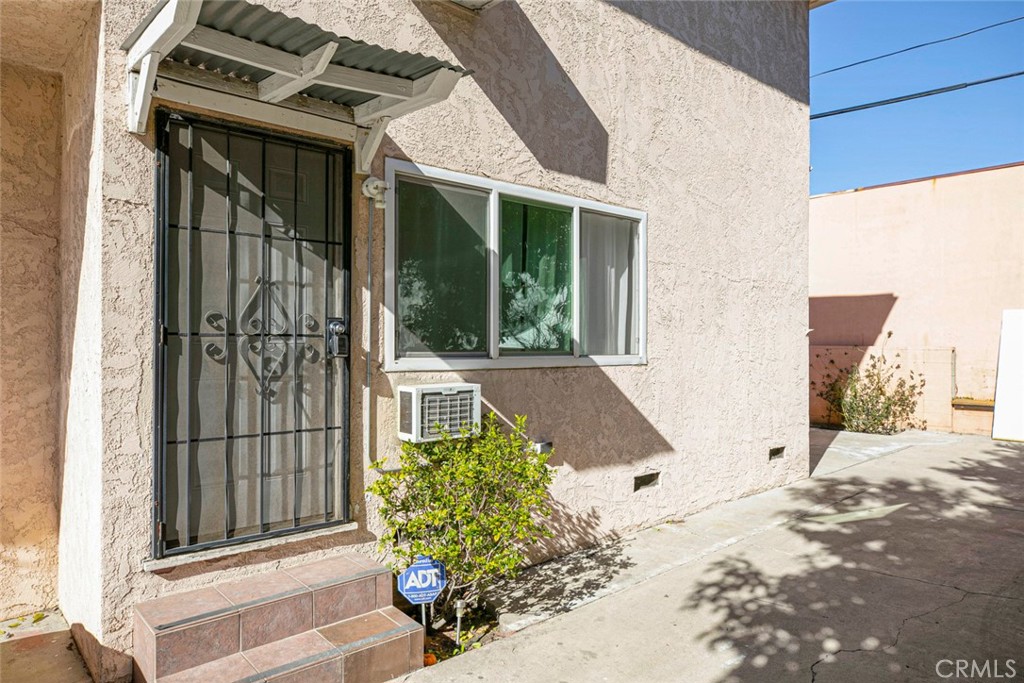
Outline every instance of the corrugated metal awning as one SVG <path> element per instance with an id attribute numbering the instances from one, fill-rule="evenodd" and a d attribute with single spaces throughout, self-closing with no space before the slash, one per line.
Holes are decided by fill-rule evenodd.
<path id="1" fill-rule="evenodd" d="M 341 36 L 304 21 L 242 0 L 161 0 L 121 46 L 129 53 L 128 76 L 131 83 L 130 121 L 137 133 L 144 129 L 146 111 L 157 76 L 236 97 L 255 99 L 343 120 L 369 128 L 446 98 L 466 69 L 447 61 L 416 53 L 398 51 Z"/>

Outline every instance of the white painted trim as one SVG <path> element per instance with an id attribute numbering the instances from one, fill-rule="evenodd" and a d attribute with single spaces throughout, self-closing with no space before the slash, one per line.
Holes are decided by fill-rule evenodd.
<path id="1" fill-rule="evenodd" d="M 385 223 L 385 353 L 384 372 L 450 371 L 526 368 L 647 365 L 647 212 L 486 178 L 456 172 L 388 157 L 385 161 L 386 202 Z M 498 242 L 500 238 L 498 196 L 505 195 L 550 204 L 565 206 L 573 210 L 574 240 L 574 348 L 578 342 L 579 258 L 579 211 L 586 210 L 627 218 L 638 222 L 639 242 L 638 266 L 639 354 L 619 356 L 555 356 L 551 355 L 488 357 L 414 357 L 396 358 L 395 336 L 397 322 L 395 314 L 396 257 L 395 192 L 397 178 L 402 175 L 415 176 L 462 185 L 490 192 L 488 236 L 491 265 L 487 286 L 493 315 L 489 317 L 489 355 L 497 355 L 498 336 L 497 325 L 499 312 L 495 301 L 498 291 Z"/>
<path id="2" fill-rule="evenodd" d="M 500 353 L 500 256 L 498 247 L 500 243 L 500 196 L 497 191 L 491 190 L 488 200 L 488 243 L 487 247 L 488 255 L 488 358 L 497 359 Z"/>
<path id="3" fill-rule="evenodd" d="M 267 102 L 276 103 L 300 91 L 306 87 L 327 68 L 338 47 L 337 43 L 330 42 L 326 44 L 302 58 L 302 75 L 296 78 L 292 78 L 284 74 L 275 74 L 257 83 L 259 99 Z"/>
<path id="4" fill-rule="evenodd" d="M 363 104 L 352 107 L 355 122 L 360 125 L 373 122 L 384 116 L 395 118 L 442 101 L 448 98 L 461 77 L 461 73 L 453 70 L 441 68 L 412 82 L 412 94 L 406 98 L 400 99 L 395 97 L 381 96 Z"/>
<path id="5" fill-rule="evenodd" d="M 184 46 L 227 59 L 244 63 L 277 74 L 260 82 L 260 86 L 269 81 L 267 88 L 268 93 L 290 81 L 301 81 L 301 87 L 288 95 L 312 84 L 321 84 L 385 97 L 390 102 L 403 102 L 416 96 L 426 98 L 429 83 L 416 84 L 430 76 L 414 81 L 409 79 L 364 71 L 329 63 L 339 44 L 329 42 L 305 58 L 204 26 L 196 26 L 180 43 Z M 397 116 L 386 111 L 379 111 L 371 118 L 376 119 L 386 115 Z M 330 55 L 322 59 L 329 48 Z"/>
<path id="6" fill-rule="evenodd" d="M 587 356 L 575 357 L 570 355 L 552 356 L 508 356 L 492 359 L 481 356 L 468 358 L 448 357 L 408 357 L 396 359 L 385 359 L 384 372 L 401 372 L 491 370 L 539 368 L 614 366 L 630 366 L 647 365 L 647 360 L 638 355 L 622 356 Z"/>
<path id="7" fill-rule="evenodd" d="M 579 206 L 575 204 L 572 208 L 572 293 L 572 348 L 574 357 L 580 357 L 582 352 L 581 335 L 580 302 L 580 229 L 581 219 Z"/>
<path id="8" fill-rule="evenodd" d="M 256 100 L 169 79 L 158 77 L 156 97 L 166 101 L 218 112 L 247 119 L 261 124 L 308 132 L 328 138 L 349 142 L 355 139 L 357 128 L 352 124 Z"/>
<path id="9" fill-rule="evenodd" d="M 296 55 L 224 32 L 204 26 L 198 25 L 182 39 L 181 45 L 195 50 L 294 78 L 302 77 L 302 58 Z"/>
<path id="10" fill-rule="evenodd" d="M 181 42 L 182 38 L 195 28 L 201 10 L 202 0 L 170 0 L 151 21 L 128 50 L 126 70 L 131 71 L 139 68 L 145 55 L 156 52 L 162 58 Z"/>
<path id="11" fill-rule="evenodd" d="M 129 90 L 128 99 L 128 111 L 127 124 L 129 132 L 139 134 L 145 133 L 152 96 L 157 74 L 157 68 L 160 58 L 158 53 L 152 52 L 145 55 L 141 61 L 139 74 L 130 71 L 127 75 L 127 81 Z"/>
<path id="12" fill-rule="evenodd" d="M 158 66 L 158 77 L 172 80 L 249 99 L 259 100 L 258 85 L 255 83 L 177 63 L 164 61 Z M 316 99 L 299 95 L 294 95 L 276 103 L 278 106 L 290 108 L 300 112 L 328 118 L 351 124 L 353 121 L 350 108 Z"/>
<path id="13" fill-rule="evenodd" d="M 390 117 L 382 117 L 368 129 L 360 128 L 357 133 L 355 143 L 356 173 L 363 174 L 370 174 L 372 162 L 381 143 L 387 126 L 391 119 Z"/>
<path id="14" fill-rule="evenodd" d="M 395 179 L 391 163 L 393 159 L 387 158 L 385 162 L 385 200 L 386 208 L 384 212 L 385 228 L 384 250 L 385 254 L 384 265 L 384 353 L 383 360 L 386 371 L 396 354 L 396 318 L 394 313 L 396 305 L 396 300 L 394 284 L 396 280 L 395 265 L 397 256 L 396 247 L 396 229 L 395 222 L 396 210 Z"/>

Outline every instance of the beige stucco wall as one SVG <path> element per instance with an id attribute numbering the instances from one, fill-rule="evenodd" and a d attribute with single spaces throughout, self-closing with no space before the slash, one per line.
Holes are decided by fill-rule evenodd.
<path id="1" fill-rule="evenodd" d="M 807 20 L 805 3 L 648 3 L 504 2 L 477 16 L 445 3 L 427 4 L 396 0 L 375 5 L 271 0 L 265 4 L 347 36 L 458 61 L 475 74 L 462 80 L 449 101 L 392 123 L 375 169 L 381 175 L 383 154 L 646 210 L 649 215 L 649 364 L 644 367 L 386 375 L 379 370 L 382 327 L 383 222 L 378 215 L 375 234 L 373 459 L 395 455 L 393 388 L 396 384 L 462 378 L 482 383 L 485 401 L 504 414 L 527 413 L 534 433 L 555 442 L 557 525 L 564 549 L 796 479 L 807 472 L 806 360 Z M 142 600 L 336 552 L 340 541 L 368 549 L 380 527 L 363 492 L 370 458 L 361 451 L 359 380 L 366 369 L 361 351 L 353 361 L 353 494 L 360 531 L 156 572 L 142 571 L 151 547 L 152 425 L 153 138 L 132 136 L 124 128 L 122 41 L 147 12 L 149 1 L 105 3 L 95 35 L 98 41 L 95 120 L 66 131 L 76 136 L 64 165 L 81 178 L 86 147 L 93 149 L 88 182 L 80 179 L 73 209 L 85 218 L 64 224 L 62 292 L 78 306 L 64 317 L 67 393 L 62 544 L 62 609 L 86 631 L 78 637 L 99 680 L 127 677 L 131 605 Z M 357 199 L 353 251 L 354 311 L 365 311 L 366 207 Z M 634 475 L 660 470 L 660 487 L 632 493 Z M 786 458 L 768 463 L 768 448 L 786 445 Z M 362 339 L 365 325 L 357 315 L 353 339 Z M 87 104 L 88 87 L 73 98 Z"/>
<path id="2" fill-rule="evenodd" d="M 886 345 L 890 354 L 901 350 L 909 368 L 922 371 L 932 388 L 943 386 L 944 395 L 928 399 L 918 412 L 935 429 L 959 429 L 949 400 L 953 395 L 989 400 L 993 398 L 1002 310 L 1024 306 L 1024 164 L 812 198 L 810 204 L 810 311 L 812 345 L 866 347 L 865 353 L 876 352 L 888 331 L 894 333 Z"/>
<path id="3" fill-rule="evenodd" d="M 58 74 L 0 60 L 0 260 L 0 482 L 0 619 L 56 605 L 57 529 L 57 454 L 59 301 L 57 248 L 60 226 L 61 81 Z"/>

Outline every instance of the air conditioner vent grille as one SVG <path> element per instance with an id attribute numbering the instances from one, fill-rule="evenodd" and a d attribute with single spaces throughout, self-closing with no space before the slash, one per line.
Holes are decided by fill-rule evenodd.
<path id="1" fill-rule="evenodd" d="M 424 394 L 421 405 L 421 439 L 436 439 L 441 437 L 444 431 L 458 436 L 461 427 L 471 428 L 474 423 L 475 392 L 471 390 L 466 390 L 450 394 Z"/>

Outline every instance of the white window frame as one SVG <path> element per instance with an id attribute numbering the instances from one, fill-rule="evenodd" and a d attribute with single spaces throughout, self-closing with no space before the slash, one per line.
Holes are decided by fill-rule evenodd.
<path id="1" fill-rule="evenodd" d="M 387 157 L 385 163 L 386 198 L 385 223 L 385 312 L 384 372 L 396 372 L 565 367 L 647 365 L 647 213 L 642 211 L 429 166 Z M 396 213 L 395 194 L 396 182 L 400 176 L 414 177 L 466 186 L 488 192 L 488 357 L 433 356 L 396 357 Z M 500 199 L 502 195 L 564 206 L 572 210 L 573 252 L 573 309 L 572 355 L 499 356 L 500 294 L 499 284 Z M 581 209 L 637 221 L 639 245 L 637 263 L 639 270 L 637 280 L 639 354 L 586 356 L 580 355 L 580 278 L 579 255 Z"/>

